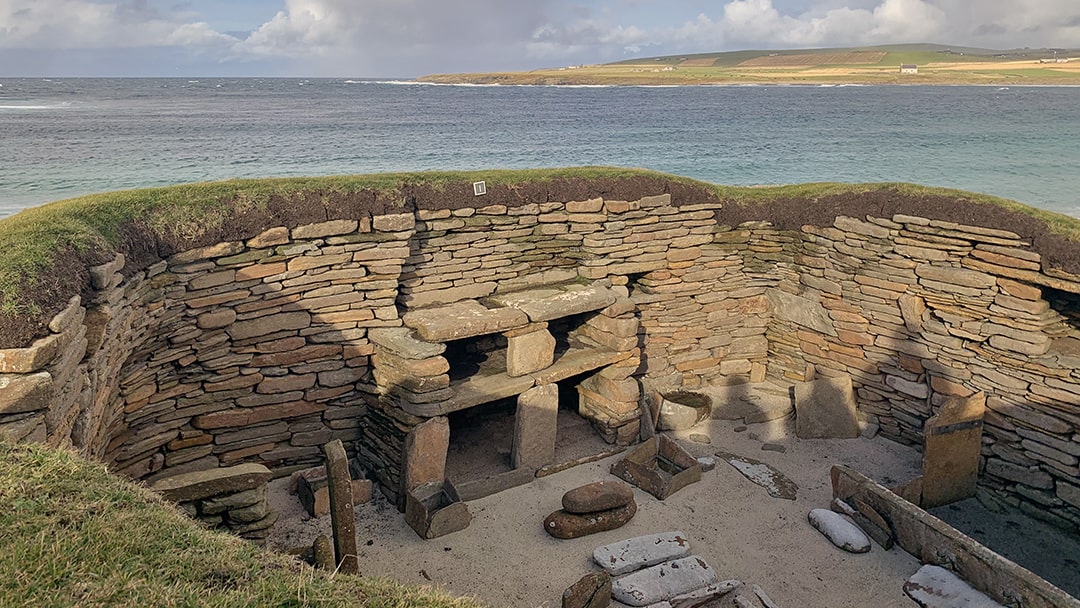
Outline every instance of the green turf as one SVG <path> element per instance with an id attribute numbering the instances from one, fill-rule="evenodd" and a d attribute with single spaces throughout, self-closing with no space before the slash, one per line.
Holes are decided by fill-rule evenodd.
<path id="1" fill-rule="evenodd" d="M 427 589 L 407 587 L 388 580 L 341 575 L 316 571 L 285 556 L 264 551 L 241 539 L 202 528 L 159 496 L 131 482 L 109 474 L 104 465 L 85 460 L 74 453 L 33 444 L 14 445 L 0 439 L 0 537 L 4 555 L 0 562 L 0 606 L 66 607 L 95 606 L 122 608 L 163 607 L 249 607 L 336 606 L 344 608 L 471 608 L 480 604 Z"/>

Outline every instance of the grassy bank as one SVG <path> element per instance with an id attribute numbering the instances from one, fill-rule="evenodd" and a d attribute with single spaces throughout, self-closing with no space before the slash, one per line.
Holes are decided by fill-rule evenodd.
<path id="1" fill-rule="evenodd" d="M 0 537 L 5 554 L 0 562 L 0 606 L 107 606 L 111 607 L 178 606 L 299 606 L 472 608 L 480 604 L 429 590 L 404 587 L 388 580 L 328 574 L 300 565 L 287 557 L 267 552 L 237 538 L 203 529 L 157 495 L 134 484 L 109 474 L 103 465 L 87 461 L 72 453 L 32 444 L 16 445 L 0 441 Z"/>

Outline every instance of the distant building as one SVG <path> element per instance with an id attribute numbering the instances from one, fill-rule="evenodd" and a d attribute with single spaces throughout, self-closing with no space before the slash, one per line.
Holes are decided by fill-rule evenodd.
<path id="1" fill-rule="evenodd" d="M 918 74 L 918 68 L 916 64 L 901 64 L 900 69 L 900 74 Z"/>

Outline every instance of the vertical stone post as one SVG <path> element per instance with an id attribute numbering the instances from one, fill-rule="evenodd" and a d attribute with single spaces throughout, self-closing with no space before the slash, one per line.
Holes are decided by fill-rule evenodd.
<path id="1" fill-rule="evenodd" d="M 518 396 L 512 452 L 512 465 L 515 469 L 520 468 L 536 469 L 554 462 L 557 433 L 559 394 L 557 384 L 548 384 L 535 387 Z"/>
<path id="2" fill-rule="evenodd" d="M 323 446 L 326 462 L 326 468 L 329 485 L 330 505 L 336 560 L 339 571 L 348 574 L 359 574 L 359 570 L 352 487 L 347 456 L 340 440 L 334 440 Z"/>

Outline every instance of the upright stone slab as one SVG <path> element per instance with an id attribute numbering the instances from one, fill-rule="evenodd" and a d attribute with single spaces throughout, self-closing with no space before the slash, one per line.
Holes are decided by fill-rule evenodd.
<path id="1" fill-rule="evenodd" d="M 977 482 L 982 431 L 986 400 L 985 394 L 980 392 L 968 397 L 950 397 L 946 399 L 938 414 L 927 420 L 924 426 L 923 479 L 921 506 L 926 509 L 955 502 L 975 495 Z"/>
<path id="2" fill-rule="evenodd" d="M 507 332 L 508 345 L 506 366 L 508 375 L 512 377 L 522 376 L 545 369 L 551 366 L 554 361 L 555 339 L 546 328 L 541 328 L 527 333 Z"/>
<path id="3" fill-rule="evenodd" d="M 358 556 L 352 486 L 347 457 L 341 440 L 333 440 L 323 446 L 330 493 L 330 506 L 336 563 L 339 570 L 347 574 L 359 574 Z"/>
<path id="4" fill-rule="evenodd" d="M 538 468 L 554 462 L 557 429 L 559 397 L 557 384 L 548 384 L 532 388 L 518 396 L 518 403 L 515 420 L 512 455 L 513 468 Z"/>
<path id="5" fill-rule="evenodd" d="M 405 441 L 404 484 L 403 490 L 407 491 L 425 483 L 442 483 L 445 477 L 446 454 L 449 446 L 450 428 L 448 419 L 444 417 L 436 417 L 425 421 L 412 429 L 408 434 Z"/>
<path id="6" fill-rule="evenodd" d="M 804 439 L 819 438 L 858 438 L 860 433 L 856 410 L 856 405 L 851 376 L 845 375 L 831 378 L 824 378 L 808 382 L 795 383 L 796 435 Z"/>

